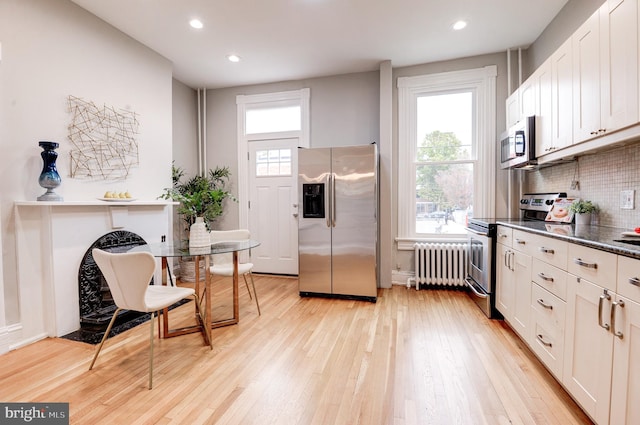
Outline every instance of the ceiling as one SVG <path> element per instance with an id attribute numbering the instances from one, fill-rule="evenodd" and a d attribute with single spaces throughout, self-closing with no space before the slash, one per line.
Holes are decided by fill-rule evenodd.
<path id="1" fill-rule="evenodd" d="M 381 61 L 391 60 L 393 67 L 399 67 L 503 51 L 509 48 L 526 47 L 535 41 L 568 0 L 240 0 L 71 0 L 77 4 L 170 60 L 173 64 L 173 77 L 194 88 L 220 88 L 377 70 Z M 459 19 L 468 20 L 468 26 L 462 31 L 452 31 L 452 24 Z M 199 18 L 205 25 L 197 31 L 188 25 L 192 18 Z M 234 53 L 243 59 L 238 63 L 229 62 L 225 56 Z"/>

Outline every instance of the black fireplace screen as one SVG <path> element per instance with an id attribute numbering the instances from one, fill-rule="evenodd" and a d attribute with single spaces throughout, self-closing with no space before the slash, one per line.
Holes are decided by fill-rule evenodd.
<path id="1" fill-rule="evenodd" d="M 85 253 L 80 265 L 78 277 L 79 287 L 80 321 L 82 325 L 106 325 L 111 318 L 116 308 L 107 284 L 92 255 L 92 249 L 97 248 L 111 252 L 126 252 L 136 246 L 146 244 L 145 240 L 137 234 L 127 231 L 114 231 L 104 235 L 94 242 Z"/>

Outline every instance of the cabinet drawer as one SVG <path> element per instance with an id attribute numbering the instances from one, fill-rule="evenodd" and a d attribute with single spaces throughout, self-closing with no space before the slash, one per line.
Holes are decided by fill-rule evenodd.
<path id="1" fill-rule="evenodd" d="M 580 245 L 572 244 L 568 261 L 568 272 L 574 275 L 588 280 L 593 283 L 610 290 L 615 291 L 617 282 L 616 276 L 617 274 L 617 255 Z"/>
<path id="2" fill-rule="evenodd" d="M 496 237 L 497 242 L 509 247 L 512 247 L 512 245 L 513 229 L 508 227 L 499 225 L 498 227 L 497 225 L 497 239 Z"/>
<path id="3" fill-rule="evenodd" d="M 554 332 L 563 333 L 565 318 L 566 303 L 558 297 L 536 284 L 532 284 L 531 306 L 534 313 L 533 314 L 539 321 L 543 321 L 548 324 L 547 329 L 550 332 Z"/>
<path id="4" fill-rule="evenodd" d="M 558 379 L 561 379 L 562 375 L 564 344 L 564 330 L 566 303 L 546 290 L 536 284 L 532 284 L 532 300 L 531 304 L 532 316 L 531 337 L 530 344 L 532 349 L 539 358 Z"/>
<path id="5" fill-rule="evenodd" d="M 568 243 L 564 241 L 538 235 L 533 235 L 531 242 L 532 256 L 562 269 L 566 269 L 567 265 L 568 251 Z"/>
<path id="6" fill-rule="evenodd" d="M 532 256 L 535 249 L 534 242 L 534 235 L 531 233 L 525 232 L 515 229 L 513 231 L 512 239 L 513 249 L 517 250 L 524 253 Z"/>
<path id="7" fill-rule="evenodd" d="M 564 344 L 564 335 L 559 333 L 555 330 L 548 330 L 553 328 L 546 322 L 538 319 L 537 315 L 534 311 L 533 316 L 531 346 L 532 350 L 558 380 L 562 379 L 563 358 Z"/>
<path id="8" fill-rule="evenodd" d="M 532 280 L 536 283 L 564 301 L 566 301 L 567 281 L 567 272 L 544 262 L 534 257 L 532 268 Z"/>
<path id="9" fill-rule="evenodd" d="M 618 256 L 617 293 L 636 302 L 640 303 L 640 260 L 622 256 Z"/>

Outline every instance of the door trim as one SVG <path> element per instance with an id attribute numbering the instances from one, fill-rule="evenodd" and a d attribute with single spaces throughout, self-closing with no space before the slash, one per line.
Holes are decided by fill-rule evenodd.
<path id="1" fill-rule="evenodd" d="M 299 141 L 299 147 L 309 148 L 310 144 L 310 118 L 309 114 L 310 92 L 309 87 L 300 90 L 254 95 L 240 95 L 236 96 L 237 112 L 237 132 L 238 184 L 239 228 L 248 228 L 249 216 L 248 202 L 249 196 L 248 143 L 252 140 L 261 140 L 297 137 Z M 286 100 L 296 100 L 300 101 L 301 113 L 301 131 L 255 134 L 247 135 L 245 130 L 247 106 L 251 104 L 275 102 Z M 291 171 L 297 173 L 297 169 Z"/>

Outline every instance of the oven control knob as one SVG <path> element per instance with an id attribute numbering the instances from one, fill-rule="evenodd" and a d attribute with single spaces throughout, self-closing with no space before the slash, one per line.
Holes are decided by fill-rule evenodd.
<path id="1" fill-rule="evenodd" d="M 528 204 L 529 202 L 529 200 L 527 199 L 521 199 L 520 202 L 522 204 Z"/>
<path id="2" fill-rule="evenodd" d="M 546 205 L 553 205 L 554 201 L 555 200 L 549 199 L 545 201 Z"/>

